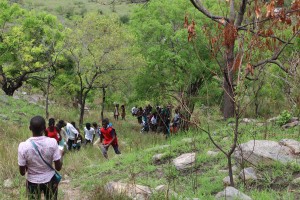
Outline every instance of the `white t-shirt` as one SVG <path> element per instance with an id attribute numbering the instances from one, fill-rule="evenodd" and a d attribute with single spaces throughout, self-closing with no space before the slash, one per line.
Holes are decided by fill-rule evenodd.
<path id="1" fill-rule="evenodd" d="M 76 135 L 77 137 L 79 133 L 78 131 L 71 123 L 67 123 L 66 127 L 66 131 L 68 139 L 73 140 L 74 140 Z"/>
<path id="2" fill-rule="evenodd" d="M 85 139 L 90 140 L 92 141 L 93 139 L 93 137 L 95 134 L 94 128 L 91 127 L 89 131 L 86 127 L 84 127 Z"/>
<path id="3" fill-rule="evenodd" d="M 50 138 L 45 136 L 41 136 L 37 137 L 32 137 L 23 142 L 20 143 L 18 149 L 18 166 L 27 166 L 27 180 L 30 182 L 40 184 L 49 182 L 56 172 L 48 166 L 42 159 L 30 141 L 31 139 L 37 146 L 37 147 L 45 161 L 50 164 L 54 161 L 60 160 L 61 156 L 58 146 L 57 142 L 54 138 Z"/>
<path id="4" fill-rule="evenodd" d="M 151 124 L 156 125 L 157 124 L 157 120 L 153 115 L 151 119 Z"/>

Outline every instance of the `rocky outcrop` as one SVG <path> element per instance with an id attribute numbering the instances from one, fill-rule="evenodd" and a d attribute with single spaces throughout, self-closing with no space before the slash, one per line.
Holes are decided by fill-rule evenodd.
<path id="1" fill-rule="evenodd" d="M 152 192 L 150 188 L 146 186 L 132 184 L 119 182 L 110 182 L 106 184 L 105 189 L 108 192 L 112 194 L 116 194 L 125 195 L 130 198 L 131 198 L 138 200 L 146 200 L 150 199 Z"/>
<path id="2" fill-rule="evenodd" d="M 233 187 L 232 187 L 229 186 L 225 188 L 225 190 L 220 192 L 215 196 L 217 200 L 225 200 L 223 199 L 230 200 L 237 200 L 235 199 L 244 200 L 252 200 L 251 198 L 238 190 Z"/>
<path id="3" fill-rule="evenodd" d="M 282 145 L 277 142 L 273 141 L 261 140 L 252 140 L 248 142 L 240 145 L 239 145 L 234 154 L 234 156 L 239 162 L 243 159 L 255 165 L 260 164 L 271 164 L 275 162 L 273 161 L 278 161 L 282 163 L 285 163 L 293 161 L 299 162 L 299 156 L 295 155 L 290 147 Z"/>
<path id="4" fill-rule="evenodd" d="M 196 158 L 196 154 L 194 153 L 185 153 L 187 154 L 182 154 L 182 155 L 178 157 L 173 160 L 173 164 L 175 165 L 176 169 L 181 170 L 182 170 L 192 167 L 192 166 L 194 163 Z"/>

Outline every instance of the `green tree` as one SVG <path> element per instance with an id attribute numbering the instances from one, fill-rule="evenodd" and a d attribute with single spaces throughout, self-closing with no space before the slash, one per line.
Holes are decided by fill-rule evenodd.
<path id="1" fill-rule="evenodd" d="M 29 12 L 20 8 L 17 4 L 10 5 L 5 1 L 0 1 L 0 79 L 0 84 L 3 90 L 7 95 L 11 95 L 26 82 L 31 79 L 39 79 L 39 76 L 35 76 L 37 72 L 41 72 L 52 66 L 49 63 L 49 58 L 51 58 L 58 41 L 62 41 L 63 37 L 62 33 L 64 29 L 62 25 L 58 22 L 56 17 L 45 13 L 41 13 Z"/>
<path id="2" fill-rule="evenodd" d="M 215 23 L 218 31 L 214 31 L 206 30 L 206 34 L 211 44 L 211 51 L 218 62 L 223 74 L 224 105 L 223 114 L 224 118 L 229 118 L 234 116 L 235 109 L 235 96 L 234 92 L 237 80 L 236 72 L 242 68 L 248 74 L 253 74 L 253 70 L 267 65 L 271 63 L 277 66 L 287 73 L 286 67 L 279 61 L 282 53 L 288 45 L 291 45 L 296 36 L 299 35 L 299 14 L 300 0 L 295 0 L 292 5 L 285 3 L 284 0 L 277 1 L 271 0 L 267 3 L 258 0 L 252 1 L 243 0 L 239 1 L 230 0 L 216 3 L 210 2 L 203 2 L 199 0 L 190 0 L 191 2 L 205 18 Z M 276 7 L 281 9 L 275 10 Z M 216 9 L 217 6 L 221 9 Z"/>
<path id="3" fill-rule="evenodd" d="M 107 87 L 107 85 L 114 85 L 120 77 L 126 75 L 128 71 L 133 70 L 136 65 L 136 57 L 134 56 L 132 47 L 134 43 L 134 39 L 132 36 L 121 23 L 116 15 L 108 16 L 93 14 L 89 14 L 81 19 L 76 20 L 74 23 L 73 31 L 69 33 L 67 40 L 66 48 L 70 57 L 73 61 L 74 65 L 73 68 L 77 82 L 73 83 L 77 85 L 76 91 L 77 93 L 80 106 L 80 113 L 79 124 L 83 124 L 84 109 L 88 96 L 92 90 Z"/>
<path id="4" fill-rule="evenodd" d="M 205 45 L 205 38 L 201 37 L 201 25 L 196 26 L 198 33 L 196 40 L 192 43 L 188 43 L 188 34 L 184 24 L 184 18 L 186 13 L 196 11 L 188 2 L 182 0 L 176 1 L 175 5 L 172 0 L 153 0 L 146 5 L 136 9 L 130 22 L 131 25 L 138 37 L 138 42 L 142 49 L 142 53 L 147 61 L 146 67 L 141 70 L 136 79 L 136 86 L 138 94 L 146 99 L 150 97 L 155 97 L 157 101 L 160 97 L 164 97 L 168 96 L 177 100 L 178 102 L 187 112 L 185 117 L 189 120 L 192 113 L 201 88 L 211 81 L 214 73 L 212 73 L 214 66 L 211 65 L 210 56 Z M 199 16 L 195 15 L 194 17 L 199 19 Z"/>

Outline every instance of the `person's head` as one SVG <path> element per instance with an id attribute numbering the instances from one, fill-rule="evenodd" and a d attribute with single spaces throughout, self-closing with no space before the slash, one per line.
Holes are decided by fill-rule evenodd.
<path id="1" fill-rule="evenodd" d="M 76 129 L 76 123 L 73 121 L 71 123 Z"/>
<path id="2" fill-rule="evenodd" d="M 42 136 L 44 131 L 45 131 L 46 127 L 46 123 L 44 118 L 40 116 L 36 116 L 34 117 L 30 120 L 30 124 L 29 128 L 32 132 L 34 137 L 35 136 Z"/>
<path id="3" fill-rule="evenodd" d="M 49 127 L 53 127 L 55 124 L 55 119 L 54 118 L 50 118 L 48 122 Z"/>
<path id="4" fill-rule="evenodd" d="M 95 122 L 92 123 L 92 124 L 94 128 L 97 128 L 98 126 L 99 125 Z"/>
<path id="5" fill-rule="evenodd" d="M 90 131 L 91 125 L 90 123 L 86 123 L 86 127 L 88 131 L 89 129 Z"/>
<path id="6" fill-rule="evenodd" d="M 63 120 L 59 120 L 58 124 L 59 124 L 61 128 L 65 126 L 66 126 L 66 122 Z"/>
<path id="7" fill-rule="evenodd" d="M 108 118 L 106 118 L 102 120 L 102 126 L 103 128 L 107 128 L 107 127 L 109 123 L 109 122 Z"/>

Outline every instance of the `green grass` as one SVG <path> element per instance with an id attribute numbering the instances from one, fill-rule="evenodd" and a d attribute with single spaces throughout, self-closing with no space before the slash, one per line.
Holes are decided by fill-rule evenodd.
<path id="1" fill-rule="evenodd" d="M 173 136 L 167 141 L 163 135 L 150 133 L 146 134 L 139 133 L 140 127 L 132 116 L 128 115 L 126 121 L 112 121 L 118 135 L 122 155 L 115 155 L 112 148 L 109 149 L 109 160 L 104 159 L 98 147 L 90 146 L 75 152 L 66 152 L 64 164 L 61 174 L 72 178 L 69 187 L 80 189 L 80 193 L 95 199 L 100 196 L 104 199 L 126 199 L 122 195 L 113 197 L 105 192 L 103 186 L 110 181 L 132 182 L 154 188 L 162 184 L 169 185 L 170 189 L 185 197 L 196 197 L 202 199 L 214 199 L 214 195 L 224 188 L 222 180 L 227 174 L 218 170 L 227 169 L 227 161 L 223 154 L 219 153 L 216 157 L 208 157 L 205 153 L 209 150 L 216 150 L 204 132 L 193 130 Z M 1 184 L 0 189 L 0 199 L 25 199 L 25 178 L 19 175 L 17 163 L 17 152 L 18 144 L 31 136 L 28 126 L 30 118 L 35 115 L 43 115 L 45 111 L 42 107 L 1 95 L 0 114 L 5 115 L 9 120 L 0 120 L 0 181 L 10 178 L 13 180 L 13 188 L 5 190 Z M 260 178 L 257 182 L 248 183 L 245 187 L 241 181 L 236 182 L 236 187 L 254 199 L 298 199 L 297 192 L 289 192 L 287 184 L 300 173 L 300 165 L 293 163 L 285 165 L 278 163 L 271 166 L 257 166 L 256 170 Z M 240 128 L 241 135 L 239 139 L 240 143 L 255 139 L 266 139 L 277 141 L 286 138 L 299 139 L 299 127 L 283 130 L 279 126 L 270 124 L 263 126 L 241 123 Z M 210 124 L 210 129 L 213 134 L 213 138 L 225 149 L 229 149 L 232 138 L 232 127 L 222 120 L 214 120 L 212 116 L 200 120 Z M 196 152 L 196 162 L 192 168 L 181 172 L 173 166 L 172 160 L 183 153 Z M 64 119 L 68 121 L 78 121 L 79 111 L 71 108 L 65 108 L 57 106 L 50 106 L 50 115 L 57 119 Z M 100 122 L 98 109 L 86 113 L 85 122 Z M 161 162 L 155 164 L 151 157 L 158 153 L 163 153 L 164 157 Z M 155 194 L 151 199 L 161 199 L 163 194 Z M 183 138 L 193 138 L 192 143 L 184 142 Z M 108 112 L 104 116 L 112 119 L 112 113 Z M 60 188 L 59 196 L 63 199 L 64 195 Z M 169 147 L 161 148 L 162 145 L 169 145 Z M 298 191 L 298 187 L 292 191 Z"/>

